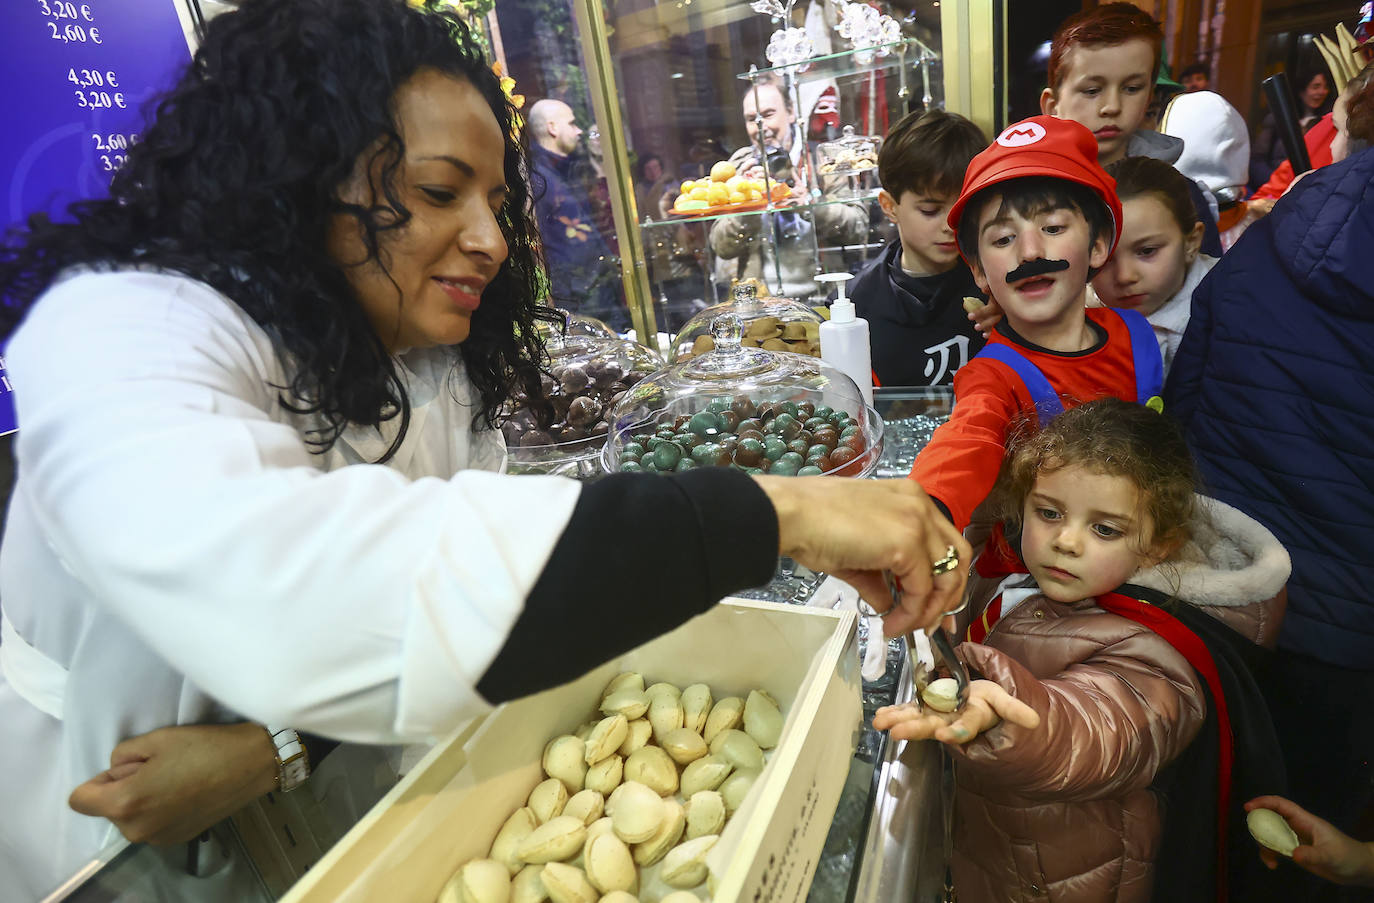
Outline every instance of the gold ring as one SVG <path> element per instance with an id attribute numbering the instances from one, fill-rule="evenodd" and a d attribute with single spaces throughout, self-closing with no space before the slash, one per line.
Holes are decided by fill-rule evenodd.
<path id="1" fill-rule="evenodd" d="M 959 558 L 954 546 L 949 545 L 945 557 L 935 562 L 932 567 L 932 576 L 939 576 L 955 570 L 959 565 Z"/>

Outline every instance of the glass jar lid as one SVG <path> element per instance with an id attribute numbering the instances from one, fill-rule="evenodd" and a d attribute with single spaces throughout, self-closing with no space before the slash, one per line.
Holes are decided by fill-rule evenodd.
<path id="1" fill-rule="evenodd" d="M 848 173 L 856 173 L 876 168 L 878 154 L 882 141 L 880 136 L 856 135 L 853 126 L 845 126 L 842 131 L 842 136 L 834 141 L 822 143 L 817 148 L 820 161 L 818 168 L 819 174 Z"/>
<path id="2" fill-rule="evenodd" d="M 562 317 L 562 324 L 539 321 L 539 328 L 547 343 L 549 335 L 559 334 L 566 336 L 580 336 L 590 338 L 617 340 L 621 337 L 603 321 L 593 317 L 573 313 L 561 308 L 554 308 L 555 312 Z"/>
<path id="3" fill-rule="evenodd" d="M 519 392 L 505 405 L 502 429 L 508 451 L 508 466 L 513 473 L 564 473 L 582 478 L 600 474 L 599 455 L 608 432 L 611 408 L 629 388 L 663 365 L 662 359 L 644 346 L 626 340 L 575 335 L 562 336 L 553 331 L 546 337 L 547 371 L 541 381 L 541 397 L 534 401 Z M 565 467 L 580 461 L 590 462 L 590 466 Z"/>
<path id="4" fill-rule="evenodd" d="M 685 324 L 672 343 L 672 358 L 675 362 L 699 356 L 715 348 L 712 323 L 723 314 L 733 314 L 740 319 L 740 345 L 745 348 L 761 348 L 772 351 L 789 351 L 819 358 L 819 326 L 823 319 L 816 311 L 799 302 L 784 297 L 760 296 L 758 285 L 752 281 L 743 281 L 732 287 L 732 301 L 705 308 Z"/>

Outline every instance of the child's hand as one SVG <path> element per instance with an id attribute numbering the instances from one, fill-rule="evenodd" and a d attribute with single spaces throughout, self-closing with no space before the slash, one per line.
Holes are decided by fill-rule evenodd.
<path id="1" fill-rule="evenodd" d="M 1262 796 L 1247 802 L 1244 807 L 1247 812 L 1257 808 L 1267 808 L 1276 812 L 1286 820 L 1298 836 L 1300 844 L 1293 852 L 1293 862 L 1302 868 L 1325 879 L 1339 884 L 1374 885 L 1374 844 L 1360 842 L 1346 835 L 1329 823 L 1313 815 L 1291 801 L 1279 796 Z M 1269 868 L 1276 868 L 1279 854 L 1262 846 L 1259 854 Z"/>
<path id="2" fill-rule="evenodd" d="M 983 335 L 987 335 L 1002 318 L 1002 310 L 994 298 L 985 302 L 973 297 L 966 297 L 963 302 L 964 308 L 967 312 L 968 318 L 974 325 L 975 330 Z"/>
<path id="3" fill-rule="evenodd" d="M 1029 729 L 1038 727 L 1041 719 L 1035 711 L 1009 694 L 997 683 L 987 680 L 975 680 L 970 683 L 968 704 L 960 712 L 940 713 L 928 707 L 922 709 L 911 703 L 880 708 L 872 721 L 875 729 L 888 731 L 894 739 L 909 740 L 932 739 L 951 744 L 965 744 L 998 725 L 1003 719 Z"/>

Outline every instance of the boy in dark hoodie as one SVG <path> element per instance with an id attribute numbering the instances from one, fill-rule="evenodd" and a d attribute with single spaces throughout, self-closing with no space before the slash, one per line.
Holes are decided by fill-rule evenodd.
<path id="1" fill-rule="evenodd" d="M 908 114 L 889 129 L 878 158 L 879 177 L 883 187 L 878 199 L 885 216 L 898 226 L 899 237 L 861 271 L 849 289 L 858 314 L 869 322 L 872 363 L 875 386 L 931 386 L 952 384 L 955 372 L 983 347 L 984 340 L 971 323 L 961 303 L 966 296 L 983 297 L 968 267 L 960 258 L 954 233 L 947 223 L 948 212 L 958 196 L 969 161 L 988 145 L 979 128 L 963 117 L 941 111 Z"/>

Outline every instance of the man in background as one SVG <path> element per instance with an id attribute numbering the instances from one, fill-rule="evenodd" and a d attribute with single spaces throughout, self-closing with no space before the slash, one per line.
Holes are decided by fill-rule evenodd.
<path id="1" fill-rule="evenodd" d="M 783 210 L 768 214 L 746 214 L 718 219 L 709 233 L 709 244 L 728 272 L 726 283 L 738 279 L 759 278 L 777 294 L 802 300 L 818 294 L 817 273 L 818 248 L 854 245 L 866 240 L 868 212 L 859 205 L 833 204 L 796 212 Z M 779 82 L 762 80 L 746 89 L 742 102 L 742 112 L 750 141 L 729 158 L 739 176 L 762 180 L 766 166 L 770 179 L 792 186 L 791 203 L 804 204 L 809 200 L 806 172 L 811 164 L 806 142 L 790 97 Z"/>
<path id="2" fill-rule="evenodd" d="M 1206 64 L 1198 62 L 1185 67 L 1182 71 L 1179 80 L 1186 93 L 1192 93 L 1210 90 L 1210 71 Z"/>
<path id="3" fill-rule="evenodd" d="M 549 275 L 553 304 L 572 312 L 601 319 L 618 332 L 629 329 L 628 311 L 622 299 L 619 278 L 612 255 L 601 234 L 591 212 L 589 199 L 573 174 L 572 153 L 577 150 L 584 131 L 577 125 L 574 112 L 565 102 L 545 98 L 533 104 L 528 113 L 527 129 L 532 146 L 535 207 Z"/>

